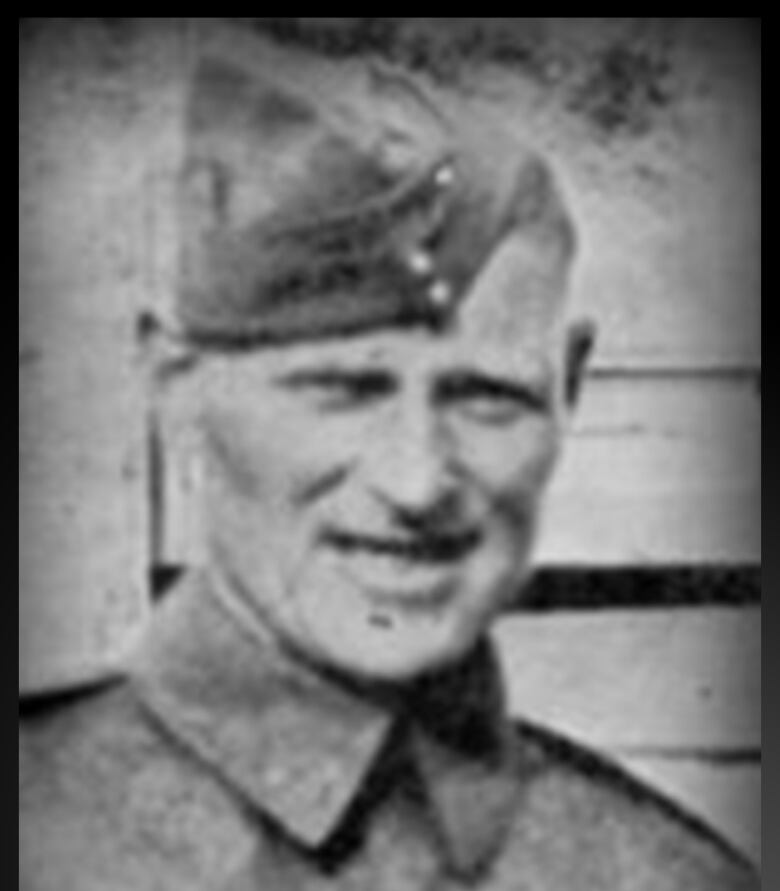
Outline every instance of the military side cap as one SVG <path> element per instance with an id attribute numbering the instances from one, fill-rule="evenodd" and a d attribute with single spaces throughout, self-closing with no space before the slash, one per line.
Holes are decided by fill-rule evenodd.
<path id="1" fill-rule="evenodd" d="M 217 58 L 202 58 L 192 72 L 186 116 L 185 154 L 180 194 L 181 247 L 177 321 L 187 338 L 199 344 L 232 347 L 351 335 L 386 327 L 423 325 L 442 329 L 453 319 L 491 253 L 511 231 L 525 229 L 568 253 L 574 236 L 546 163 L 506 133 L 434 99 L 406 74 L 374 65 L 340 78 L 291 67 L 248 66 Z"/>

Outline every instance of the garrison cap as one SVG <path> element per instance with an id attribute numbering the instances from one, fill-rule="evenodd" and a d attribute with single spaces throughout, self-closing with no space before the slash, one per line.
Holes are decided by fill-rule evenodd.
<path id="1" fill-rule="evenodd" d="M 222 58 L 204 57 L 192 68 L 185 121 L 185 155 L 178 203 L 182 236 L 176 314 L 182 333 L 194 343 L 228 348 L 350 335 L 388 327 L 425 326 L 438 330 L 450 324 L 495 248 L 513 232 L 524 230 L 567 260 L 573 248 L 573 231 L 547 165 L 503 129 L 478 118 L 463 104 L 435 100 L 406 74 L 374 63 L 343 76 L 328 69 L 243 64 Z"/>

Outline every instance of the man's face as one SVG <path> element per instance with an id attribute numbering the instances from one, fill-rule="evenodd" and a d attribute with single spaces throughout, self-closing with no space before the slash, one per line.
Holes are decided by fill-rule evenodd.
<path id="1" fill-rule="evenodd" d="M 490 273 L 460 309 L 455 325 L 447 332 L 385 331 L 345 340 L 302 344 L 206 358 L 201 371 L 200 427 L 207 461 L 207 522 L 211 561 L 220 576 L 256 613 L 275 638 L 309 660 L 362 678 L 401 681 L 457 659 L 473 646 L 507 598 L 514 595 L 526 574 L 542 494 L 556 458 L 561 434 L 564 343 L 558 320 L 562 276 L 545 269 L 522 247 L 495 255 Z"/>

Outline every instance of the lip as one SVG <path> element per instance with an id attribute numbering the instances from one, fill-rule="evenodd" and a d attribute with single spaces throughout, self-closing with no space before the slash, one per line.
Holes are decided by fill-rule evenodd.
<path id="1" fill-rule="evenodd" d="M 414 612 L 425 612 L 439 609 L 451 600 L 455 587 L 450 578 L 426 585 L 413 587 L 408 585 L 389 586 L 373 584 L 361 585 L 362 589 L 373 605 L 380 609 L 400 610 Z"/>
<path id="2" fill-rule="evenodd" d="M 447 602 L 456 588 L 456 573 L 479 543 L 481 537 L 474 529 L 445 535 L 397 536 L 379 536 L 340 531 L 328 533 L 327 542 L 337 552 L 345 575 L 365 593 L 377 606 L 427 610 L 438 608 Z"/>
<path id="3" fill-rule="evenodd" d="M 464 560 L 476 547 L 481 539 L 479 533 L 474 528 L 452 532 L 411 536 L 395 535 L 377 535 L 338 530 L 331 530 L 324 536 L 326 543 L 345 556 L 382 558 L 405 566 L 436 567 L 452 566 Z"/>

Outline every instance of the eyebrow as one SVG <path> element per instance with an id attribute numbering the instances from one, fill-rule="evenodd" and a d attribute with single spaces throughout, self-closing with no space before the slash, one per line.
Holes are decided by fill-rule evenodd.
<path id="1" fill-rule="evenodd" d="M 498 398 L 506 398 L 529 403 L 539 408 L 545 408 L 551 399 L 552 388 L 549 375 L 539 373 L 522 377 L 511 376 L 471 369 L 459 369 L 444 375 L 437 387 L 438 396 L 443 399 L 483 395 Z"/>
<path id="2" fill-rule="evenodd" d="M 286 371 L 274 378 L 275 384 L 294 390 L 315 386 L 336 386 L 345 384 L 356 385 L 372 391 L 390 391 L 395 385 L 394 374 L 388 369 L 370 366 L 321 365 Z"/>

